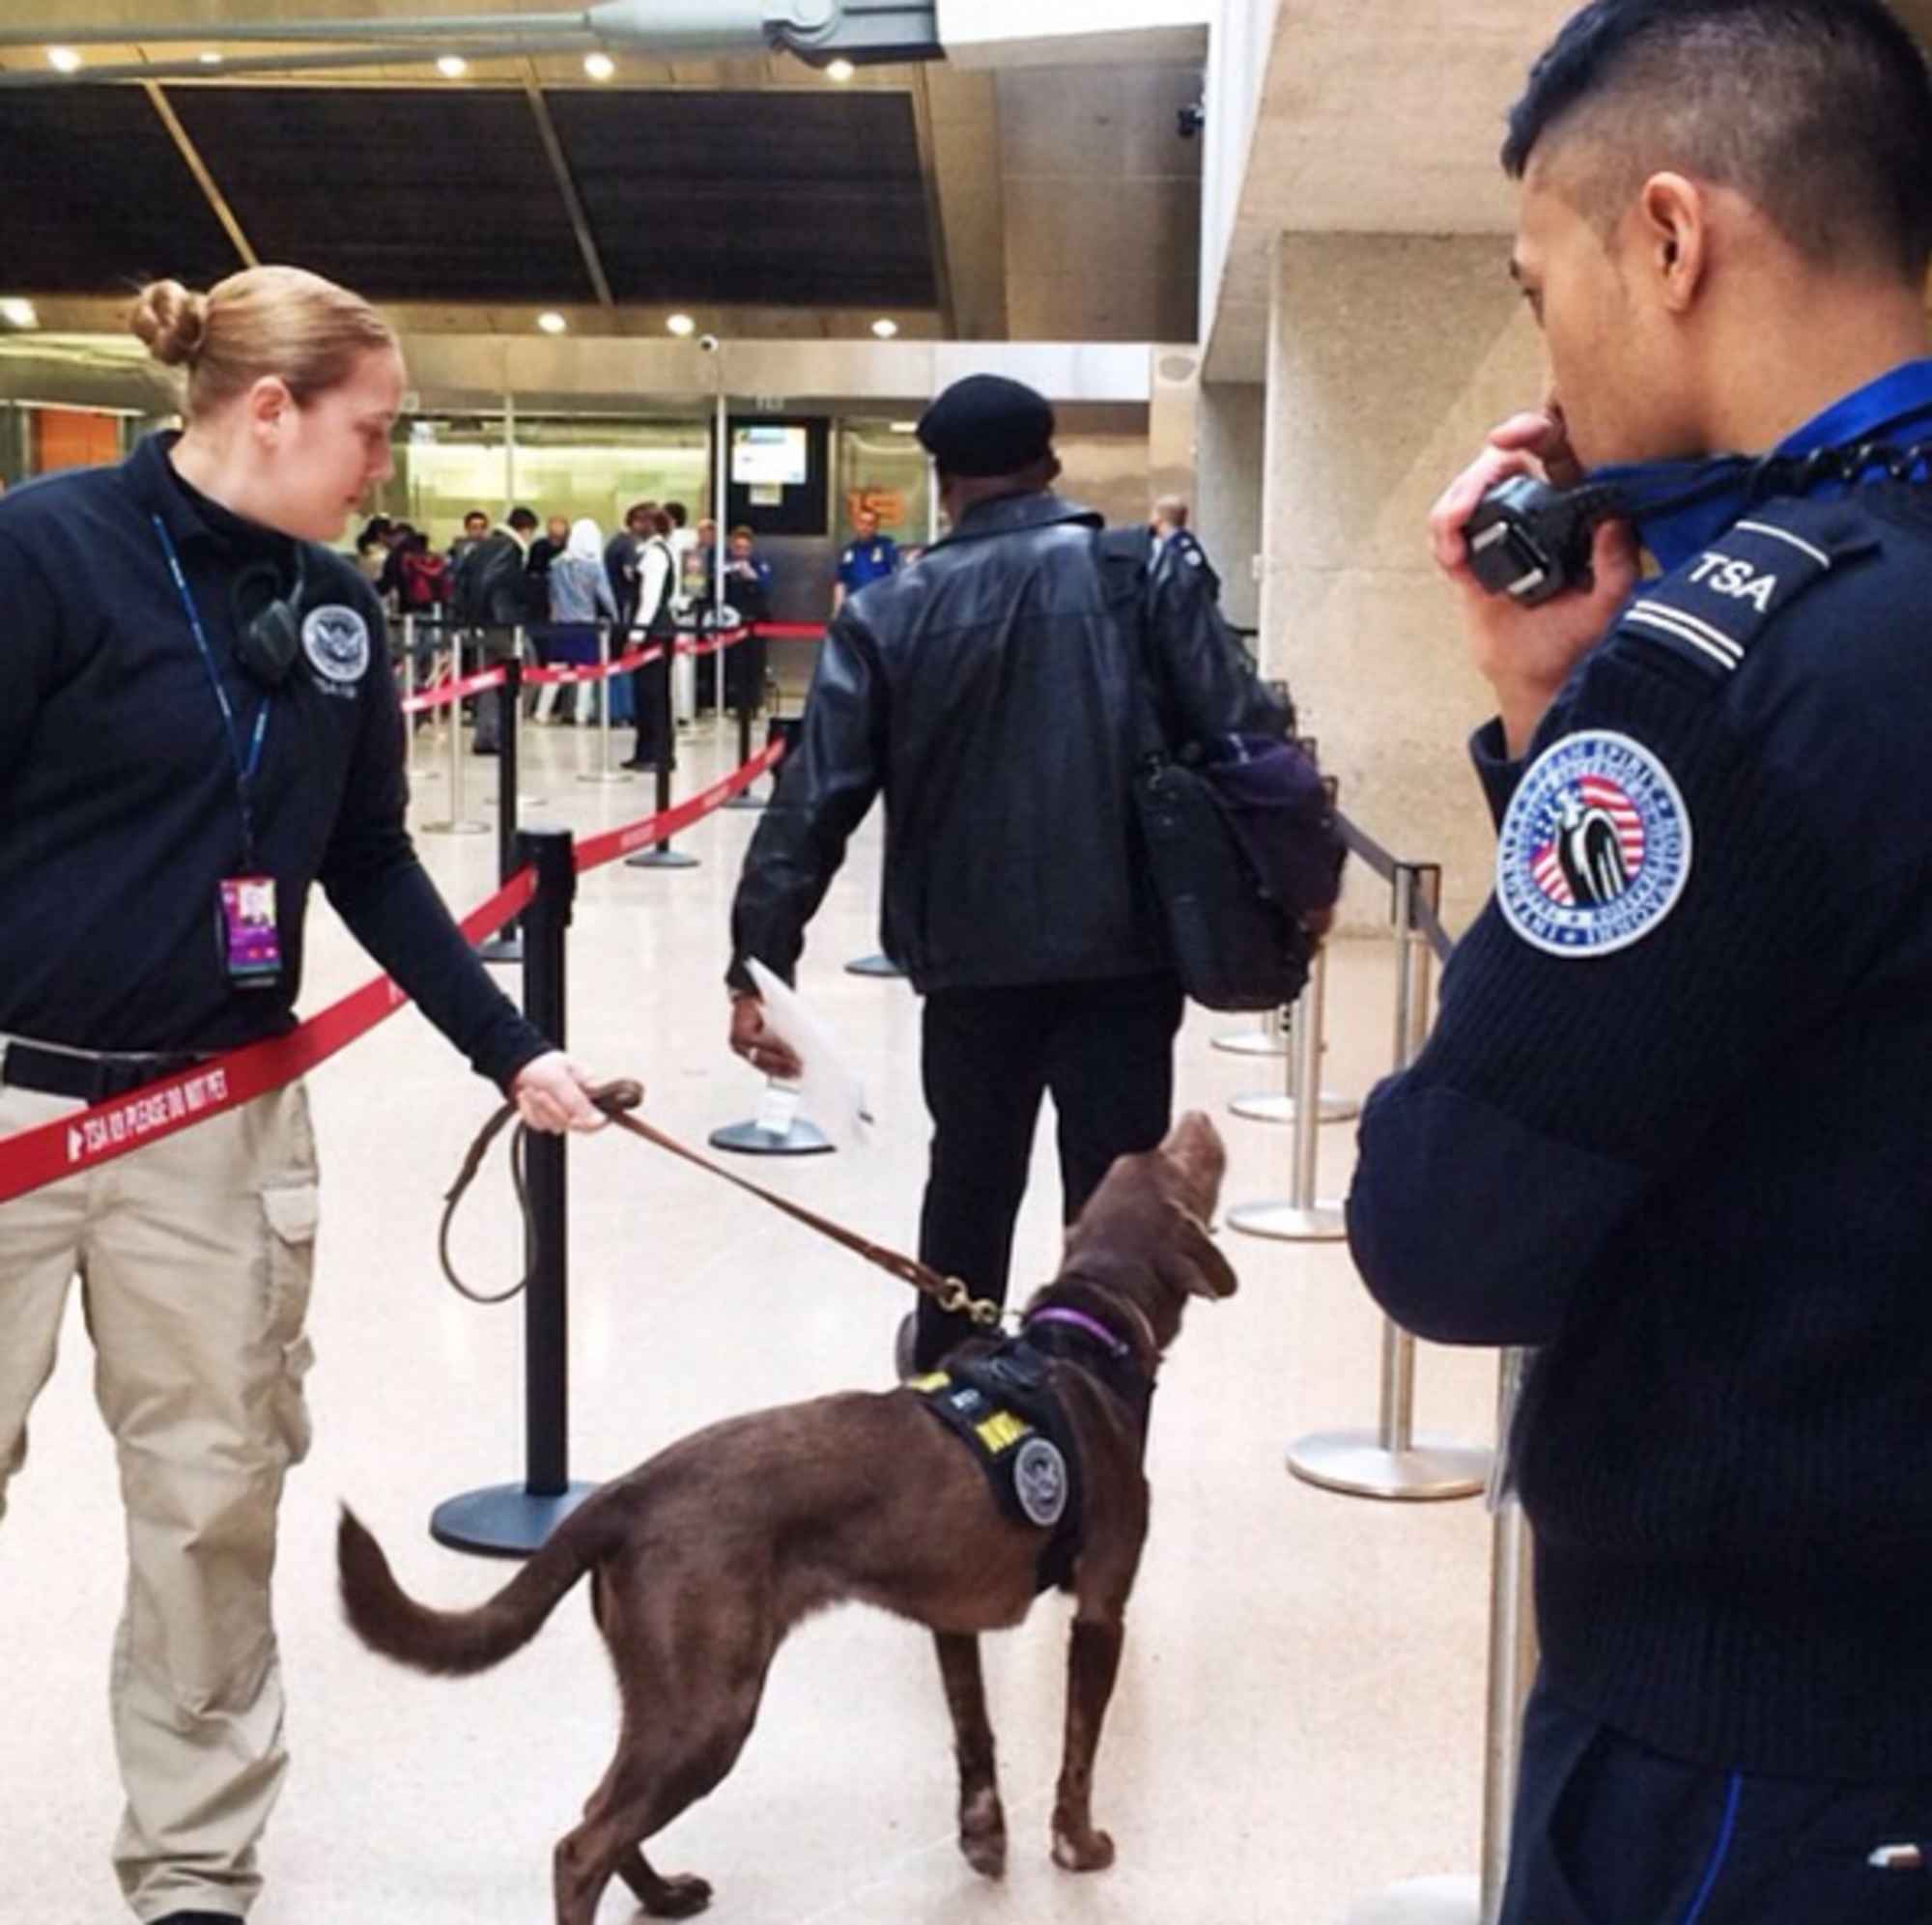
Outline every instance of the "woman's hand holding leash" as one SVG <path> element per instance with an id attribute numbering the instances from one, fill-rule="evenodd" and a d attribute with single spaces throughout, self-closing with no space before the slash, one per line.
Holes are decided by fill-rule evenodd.
<path id="1" fill-rule="evenodd" d="M 582 1069 L 565 1052 L 554 1049 L 533 1059 L 513 1076 L 507 1092 L 525 1128 L 556 1134 L 566 1130 L 592 1131 L 606 1127 L 607 1118 L 588 1093 L 595 1087 Z"/>

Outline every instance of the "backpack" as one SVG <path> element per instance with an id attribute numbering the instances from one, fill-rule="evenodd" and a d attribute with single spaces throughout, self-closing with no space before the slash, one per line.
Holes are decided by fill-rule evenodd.
<path id="1" fill-rule="evenodd" d="M 400 558 L 400 604 L 406 611 L 420 612 L 440 608 L 449 592 L 449 567 L 444 556 L 422 550 L 410 550 Z"/>
<path id="2" fill-rule="evenodd" d="M 1172 966 L 1191 1000 L 1216 1010 L 1263 1010 L 1293 1004 L 1306 982 L 1315 948 L 1338 894 L 1346 846 L 1319 768 L 1305 749 L 1283 734 L 1235 734 L 1212 740 L 1175 742 L 1168 738 L 1159 693 L 1155 596 L 1151 590 L 1144 531 L 1111 529 L 1097 539 L 1108 600 L 1120 628 L 1139 658 L 1133 792 L 1146 872 Z"/>

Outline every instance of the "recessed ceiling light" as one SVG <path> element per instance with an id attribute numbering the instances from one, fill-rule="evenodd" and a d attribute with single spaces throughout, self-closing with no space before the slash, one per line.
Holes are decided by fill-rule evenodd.
<path id="1" fill-rule="evenodd" d="M 874 320 L 871 326 L 871 332 L 881 340 L 889 340 L 895 337 L 899 330 L 897 323 L 889 317 L 882 317 Z"/>
<path id="2" fill-rule="evenodd" d="M 39 325 L 38 313 L 32 301 L 22 297 L 0 298 L 0 321 L 11 326 L 20 328 L 33 328 Z"/>
<path id="3" fill-rule="evenodd" d="M 453 79 L 464 76 L 469 71 L 469 63 L 463 56 L 451 54 L 440 57 L 436 63 L 438 71 L 445 77 Z"/>
<path id="4" fill-rule="evenodd" d="M 824 71 L 828 78 L 841 84 L 848 82 L 854 77 L 856 70 L 851 61 L 841 58 L 836 58 L 827 64 Z"/>
<path id="5" fill-rule="evenodd" d="M 582 64 L 584 72 L 588 77 L 601 82 L 611 80 L 615 74 L 615 61 L 606 52 L 592 52 L 584 57 Z"/>
<path id="6" fill-rule="evenodd" d="M 668 332 L 679 338 L 687 338 L 695 333 L 696 325 L 694 317 L 683 313 L 673 313 L 668 317 L 665 325 Z"/>
<path id="7" fill-rule="evenodd" d="M 71 47 L 57 45 L 48 48 L 46 57 L 49 65 L 59 71 L 69 73 L 78 71 L 83 64 L 82 57 L 78 51 Z"/>
<path id="8" fill-rule="evenodd" d="M 198 64 L 207 67 L 220 67 L 224 62 L 225 57 L 221 52 L 215 51 L 203 51 L 197 57 Z"/>
<path id="9" fill-rule="evenodd" d="M 553 335 L 560 335 L 568 331 L 569 323 L 564 315 L 554 311 L 545 311 L 536 316 L 536 326 L 543 332 Z"/>

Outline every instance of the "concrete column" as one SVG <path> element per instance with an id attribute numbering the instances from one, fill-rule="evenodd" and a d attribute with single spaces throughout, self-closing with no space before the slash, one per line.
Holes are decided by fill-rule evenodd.
<path id="1" fill-rule="evenodd" d="M 1266 446 L 1266 419 L 1264 388 L 1249 383 L 1206 383 L 1200 390 L 1197 412 L 1197 473 L 1193 525 L 1222 578 L 1222 607 L 1230 622 L 1248 630 L 1260 625 L 1264 480 Z"/>
<path id="2" fill-rule="evenodd" d="M 1451 600 L 1427 553 L 1426 518 L 1431 503 L 1495 421 L 1539 398 L 1544 378 L 1536 334 L 1508 280 L 1503 239 L 1285 234 L 1276 241 L 1271 271 L 1261 613 L 1264 670 L 1291 682 L 1304 732 L 1315 737 L 1351 820 L 1399 859 L 1442 864 L 1445 921 L 1463 927 L 1491 892 L 1493 834 L 1465 757 L 1467 733 L 1492 712 L 1487 688 L 1470 667 Z M 1386 921 L 1386 895 L 1360 867 L 1343 904 L 1345 925 L 1366 929 Z"/>

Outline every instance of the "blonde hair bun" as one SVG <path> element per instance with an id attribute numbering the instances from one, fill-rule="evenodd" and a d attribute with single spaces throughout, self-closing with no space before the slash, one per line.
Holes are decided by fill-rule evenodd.
<path id="1" fill-rule="evenodd" d="M 207 296 L 191 292 L 176 280 L 164 279 L 148 284 L 138 295 L 130 320 L 131 330 L 142 340 L 155 359 L 170 367 L 191 364 L 205 338 L 207 320 Z"/>

